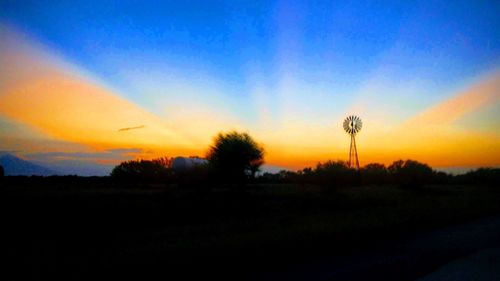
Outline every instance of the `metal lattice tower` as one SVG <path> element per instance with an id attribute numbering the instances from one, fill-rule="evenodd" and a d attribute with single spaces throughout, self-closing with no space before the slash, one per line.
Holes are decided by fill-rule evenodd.
<path id="1" fill-rule="evenodd" d="M 344 130 L 349 134 L 351 138 L 350 144 L 349 159 L 348 164 L 349 168 L 354 167 L 359 170 L 359 163 L 357 150 L 356 146 L 355 135 L 360 131 L 362 126 L 362 122 L 360 118 L 358 116 L 352 115 L 346 118 L 343 123 Z M 354 160 L 355 161 L 355 167 L 354 165 Z"/>

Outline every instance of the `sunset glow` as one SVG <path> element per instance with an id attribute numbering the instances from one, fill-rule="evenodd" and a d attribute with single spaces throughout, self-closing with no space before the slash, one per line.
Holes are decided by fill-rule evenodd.
<path id="1" fill-rule="evenodd" d="M 126 7 L 114 11 L 129 20 L 131 29 L 124 31 L 124 38 L 118 37 L 123 28 L 120 17 L 98 27 L 92 25 L 106 21 L 106 12 L 83 19 L 66 19 L 67 23 L 55 27 L 56 22 L 33 15 L 42 8 L 35 5 L 28 13 L 32 18 L 20 14 L 21 5 L 0 5 L 0 150 L 49 164 L 64 160 L 111 165 L 123 160 L 144 157 L 204 155 L 214 136 L 221 131 L 237 130 L 251 133 L 265 148 L 266 164 L 291 169 L 300 169 L 330 159 L 347 160 L 350 137 L 342 130 L 342 120 L 349 114 L 360 115 L 364 126 L 357 139 L 361 165 L 373 162 L 390 163 L 399 158 L 420 160 L 438 168 L 500 166 L 500 21 L 488 5 L 475 8 L 487 14 L 479 24 L 475 16 L 460 18 L 467 7 L 451 13 L 433 26 L 417 27 L 430 13 L 416 7 L 404 17 L 396 17 L 376 27 L 356 18 L 369 12 L 366 8 L 334 5 L 322 9 L 301 3 L 294 5 L 279 2 L 268 7 L 263 3 L 248 8 L 223 5 L 223 12 L 209 10 L 201 26 L 195 15 L 181 14 L 153 15 L 151 19 L 144 19 Z M 44 13 L 62 19 L 61 11 L 71 12 L 76 8 L 61 4 L 44 8 Z M 415 39 L 432 28 L 440 29 L 438 34 L 426 34 L 426 39 Z M 385 9 L 380 8 L 370 16 L 383 18 Z M 461 18 L 448 32 L 443 26 Z M 79 35 L 69 35 L 75 27 L 82 27 Z M 325 33 L 324 37 L 309 33 L 311 29 Z M 475 24 L 482 27 L 484 32 L 473 31 Z M 82 13 L 92 8 L 82 4 Z M 373 50 L 362 45 L 374 43 Z M 163 19 L 164 23 L 151 23 Z"/>

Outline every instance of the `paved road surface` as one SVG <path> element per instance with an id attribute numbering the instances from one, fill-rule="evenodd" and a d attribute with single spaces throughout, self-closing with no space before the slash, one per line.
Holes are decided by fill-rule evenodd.
<path id="1" fill-rule="evenodd" d="M 488 248 L 472 254 L 466 257 L 450 262 L 434 272 L 433 272 L 422 278 L 418 281 L 471 281 L 481 281 L 500 280 L 500 248 Z"/>
<path id="2" fill-rule="evenodd" d="M 385 241 L 366 249 L 359 250 L 346 256 L 332 258 L 327 260 L 316 261 L 298 267 L 285 269 L 280 272 L 267 272 L 256 275 L 251 279 L 266 280 L 415 280 L 420 278 L 425 281 L 444 280 L 500 280 L 500 217 L 493 217 L 456 226 L 449 227 L 421 235 L 400 240 Z"/>

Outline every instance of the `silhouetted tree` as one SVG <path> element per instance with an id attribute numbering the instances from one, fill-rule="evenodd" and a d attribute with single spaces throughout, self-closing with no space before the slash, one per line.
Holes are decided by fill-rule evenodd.
<path id="1" fill-rule="evenodd" d="M 259 168 L 264 162 L 264 150 L 251 136 L 246 133 L 239 133 L 234 131 L 227 133 L 220 133 L 214 138 L 214 143 L 210 148 L 207 154 L 207 159 L 216 176 L 219 180 L 233 182 L 243 182 L 249 178 L 247 177 L 254 177 Z"/>
<path id="2" fill-rule="evenodd" d="M 310 183 L 312 182 L 315 175 L 315 174 L 312 168 L 308 167 L 301 170 L 297 173 L 300 175 L 299 179 L 300 183 L 304 184 L 305 183 Z"/>
<path id="3" fill-rule="evenodd" d="M 299 173 L 293 171 L 285 170 L 281 170 L 278 175 L 279 175 L 280 181 L 283 183 L 294 183 L 299 182 L 302 175 Z"/>
<path id="4" fill-rule="evenodd" d="M 3 177 L 4 175 L 4 169 L 2 165 L 0 165 L 0 177 Z"/>
<path id="5" fill-rule="evenodd" d="M 163 182 L 167 181 L 171 179 L 173 175 L 172 170 L 170 167 L 171 161 L 169 158 L 157 158 L 159 159 L 147 160 L 134 160 L 123 162 L 114 168 L 111 173 L 111 177 L 121 180 L 133 181 L 152 182 Z"/>
<path id="6" fill-rule="evenodd" d="M 382 164 L 376 163 L 370 163 L 360 169 L 363 184 L 380 184 L 387 183 L 389 179 L 388 178 L 388 171 L 386 167 Z"/>
<path id="7" fill-rule="evenodd" d="M 273 173 L 265 172 L 257 178 L 259 184 L 260 183 L 283 183 L 282 179 L 280 178 L 280 174 L 278 173 Z"/>
<path id="8" fill-rule="evenodd" d="M 395 183 L 396 183 L 402 186 L 411 187 L 418 187 L 432 182 L 434 174 L 432 168 L 426 164 L 422 163 L 412 160 L 399 160 L 392 163 L 388 168 L 388 170 Z"/>
<path id="9" fill-rule="evenodd" d="M 209 170 L 209 164 L 197 164 L 188 169 L 178 170 L 180 171 L 175 171 L 176 175 L 176 179 L 178 184 L 183 187 L 196 188 L 202 188 L 206 190 L 209 185 L 211 184 L 211 180 Z"/>
<path id="10" fill-rule="evenodd" d="M 349 186 L 361 184 L 384 184 L 391 183 L 406 187 L 417 187 L 427 184 L 460 184 L 500 186 L 500 168 L 481 168 L 459 175 L 453 175 L 440 171 L 436 171 L 426 164 L 411 160 L 400 160 L 393 162 L 387 169 L 383 164 L 373 163 L 369 164 L 363 167 L 358 171 L 349 168 L 345 162 L 341 161 L 329 161 L 322 163 L 318 163 L 315 169 L 305 168 L 296 172 L 284 170 L 274 174 L 266 173 L 259 177 L 257 182 L 264 183 L 298 183 L 302 184 L 307 183 L 333 187 L 342 185 Z"/>
<path id="11" fill-rule="evenodd" d="M 461 175 L 456 176 L 456 182 L 463 184 L 476 184 L 487 185 L 500 186 L 500 168 L 478 168 L 480 169 L 473 170 Z"/>
<path id="12" fill-rule="evenodd" d="M 327 186 L 332 187 L 344 186 L 349 185 L 354 185 L 358 184 L 358 174 L 356 170 L 348 167 L 347 163 L 343 161 L 328 161 L 324 163 L 318 163 L 314 172 L 313 181 L 318 184 Z"/>
<path id="13" fill-rule="evenodd" d="M 449 184 L 453 183 L 454 179 L 455 178 L 451 175 L 447 173 L 440 171 L 434 171 L 433 182 L 433 183 L 438 184 Z"/>

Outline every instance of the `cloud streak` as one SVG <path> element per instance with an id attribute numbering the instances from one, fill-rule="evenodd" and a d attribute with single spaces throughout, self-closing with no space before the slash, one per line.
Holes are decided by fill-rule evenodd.
<path id="1" fill-rule="evenodd" d="M 406 127 L 412 127 L 416 128 L 424 126 L 448 125 L 468 114 L 478 110 L 487 105 L 497 103 L 500 101 L 500 71 L 497 71 L 495 74 L 479 82 L 460 93 L 442 102 L 437 104 L 417 115 L 405 124 Z"/>
<path id="2" fill-rule="evenodd" d="M 139 125 L 141 126 L 129 127 L 122 128 L 118 130 L 119 132 L 133 130 L 145 128 L 145 125 Z"/>
<path id="3" fill-rule="evenodd" d="M 266 146 L 266 162 L 290 168 L 300 168 L 330 159 L 346 159 L 349 141 L 341 126 L 345 111 L 351 98 L 340 94 L 335 88 L 331 96 L 326 86 L 314 85 L 303 80 L 296 66 L 300 61 L 300 42 L 295 43 L 278 55 L 277 82 L 271 84 L 259 67 L 249 78 L 255 100 L 254 110 L 243 111 L 252 105 L 240 104 L 241 100 L 232 100 L 217 92 L 227 93 L 229 88 L 218 86 L 210 76 L 200 79 L 160 78 L 167 72 L 162 69 L 152 76 L 149 68 L 139 71 L 131 71 L 125 80 L 135 82 L 140 96 L 155 104 L 155 111 L 148 111 L 107 87 L 84 75 L 82 71 L 36 44 L 28 41 L 0 25 L 0 38 L 5 39 L 0 46 L 0 120 L 4 130 L 0 131 L 0 150 L 19 150 L 39 160 L 71 163 L 116 163 L 127 158 L 187 155 L 202 155 L 217 131 L 233 130 L 248 131 Z M 401 120 L 420 108 L 413 103 L 423 100 L 419 93 L 427 89 L 418 83 L 387 81 L 382 78 L 393 72 L 382 69 L 359 92 L 359 101 L 351 109 L 362 116 L 365 125 L 358 139 L 361 161 L 365 164 L 372 161 L 387 163 L 399 157 L 413 157 L 431 164 L 468 165 L 498 164 L 500 142 L 499 138 L 489 138 L 469 132 L 452 130 L 451 125 L 457 120 L 479 111 L 485 106 L 499 101 L 500 89 L 500 72 L 441 102 L 432 106 L 400 125 Z M 19 124 L 38 133 L 19 141 L 10 128 L 20 128 Z M 411 91 L 381 96 L 386 89 L 414 85 Z M 300 33 L 283 34 L 285 39 L 300 41 Z M 254 123 L 243 118 L 247 114 L 256 114 L 261 122 Z M 17 134 L 26 137 L 29 130 L 20 130 Z M 126 123 L 137 126 L 118 128 Z M 6 129 L 7 122 L 12 122 L 12 126 Z M 115 67 L 128 70 L 134 67 Z M 42 155 L 35 152 L 51 152 Z"/>
<path id="4" fill-rule="evenodd" d="M 52 162 L 62 160 L 99 160 L 114 161 L 114 162 L 118 161 L 127 160 L 135 157 L 134 156 L 142 152 L 142 149 L 133 148 L 131 149 L 115 149 L 97 152 L 44 152 L 25 154 L 24 156 L 29 159 L 45 162 Z"/>
<path id="5" fill-rule="evenodd" d="M 0 60 L 2 64 L 0 71 L 0 114 L 9 119 L 29 126 L 52 138 L 85 145 L 101 150 L 122 147 L 145 147 L 156 148 L 160 144 L 173 150 L 177 149 L 184 150 L 195 149 L 195 144 L 171 127 L 167 121 L 135 105 L 109 89 L 90 80 L 74 67 L 27 40 L 21 36 L 5 27 L 0 25 L 0 36 L 3 40 L 0 46 Z M 142 128 L 140 134 L 123 134 L 116 130 L 116 124 L 130 123 L 131 121 L 149 125 Z"/>

